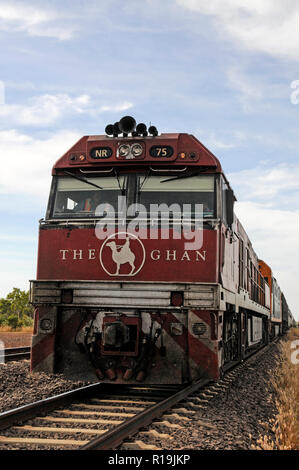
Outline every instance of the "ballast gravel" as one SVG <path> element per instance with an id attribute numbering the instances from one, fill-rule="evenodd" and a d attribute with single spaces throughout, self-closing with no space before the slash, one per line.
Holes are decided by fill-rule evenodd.
<path id="1" fill-rule="evenodd" d="M 278 344 L 274 343 L 267 350 L 255 358 L 253 357 L 219 383 L 219 387 L 208 386 L 204 392 L 208 396 L 203 396 L 201 390 L 197 395 L 203 399 L 199 407 L 191 407 L 198 402 L 185 400 L 174 407 L 192 409 L 195 414 L 185 414 L 189 419 L 185 421 L 183 413 L 176 418 L 161 418 L 161 421 L 166 420 L 174 424 L 178 424 L 183 428 L 169 428 L 159 424 L 159 419 L 146 429 L 155 429 L 160 433 L 169 434 L 174 439 L 167 439 L 141 434 L 135 435 L 130 441 L 139 440 L 162 449 L 182 450 L 186 449 L 203 450 L 229 450 L 252 449 L 260 435 L 265 433 L 265 428 L 263 424 L 274 418 L 276 413 L 275 398 L 275 393 L 271 383 L 271 377 L 279 352 Z M 20 361 L 0 365 L 0 413 L 38 400 L 56 395 L 88 384 L 88 382 L 66 380 L 62 375 L 41 373 L 29 374 L 29 361 Z M 208 395 L 212 388 L 215 393 L 211 396 Z M 126 449 L 125 442 L 119 449 Z M 170 410 L 167 414 L 174 413 Z"/>
<path id="2" fill-rule="evenodd" d="M 163 449 L 183 450 L 187 449 L 198 450 L 253 450 L 257 445 L 257 441 L 261 435 L 267 435 L 273 438 L 270 429 L 266 431 L 265 424 L 275 417 L 277 411 L 275 403 L 275 392 L 271 382 L 272 372 L 276 365 L 276 361 L 280 353 L 278 343 L 273 343 L 269 348 L 256 357 L 253 356 L 231 375 L 224 380 L 223 384 L 213 398 L 209 398 L 207 403 L 203 401 L 200 408 L 194 408 L 188 399 L 180 405 L 195 410 L 193 415 L 185 415 L 190 419 L 174 419 L 168 420 L 183 427 L 182 429 L 171 430 L 161 426 L 158 421 L 146 429 L 155 429 L 162 433 L 166 432 L 172 436 L 171 440 L 154 437 L 145 437 L 140 434 L 135 435 L 130 441 L 139 440 Z M 126 449 L 126 444 L 122 444 L 121 449 Z M 198 392 L 198 397 L 202 397 L 202 392 Z M 207 391 L 213 387 L 207 386 Z"/>
<path id="3" fill-rule="evenodd" d="M 11 362 L 0 364 L 0 412 L 2 412 L 27 404 L 84 386 L 89 384 L 89 382 L 75 381 L 68 380 L 59 374 L 54 374 L 38 373 L 30 374 L 29 369 L 29 360 L 23 360 L 25 361 Z"/>

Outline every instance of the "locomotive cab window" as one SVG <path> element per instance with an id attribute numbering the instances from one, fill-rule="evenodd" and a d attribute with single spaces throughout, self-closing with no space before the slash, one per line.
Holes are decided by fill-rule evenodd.
<path id="1" fill-rule="evenodd" d="M 145 206 L 149 212 L 151 204 L 165 205 L 170 206 L 177 203 L 180 207 L 181 213 L 188 217 L 189 216 L 194 217 L 195 213 L 195 204 L 202 204 L 202 218 L 213 218 L 215 215 L 215 181 L 214 176 L 196 175 L 186 178 L 178 178 L 174 176 L 158 175 L 151 175 L 147 178 L 146 176 L 140 176 L 139 189 L 139 202 Z M 199 212 L 199 219 L 201 217 Z"/>
<path id="2" fill-rule="evenodd" d="M 52 218 L 58 218 L 95 217 L 96 209 L 100 204 L 106 204 L 108 209 L 110 204 L 117 213 L 118 201 L 118 197 L 124 192 L 125 176 L 114 177 L 109 176 L 101 177 L 84 177 L 85 181 L 66 176 L 67 177 L 58 177 L 54 183 L 55 187 L 54 196 L 54 206 L 52 212 Z"/>

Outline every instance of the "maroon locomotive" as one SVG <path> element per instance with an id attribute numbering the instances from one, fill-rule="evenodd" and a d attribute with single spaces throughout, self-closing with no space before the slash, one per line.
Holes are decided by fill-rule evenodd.
<path id="1" fill-rule="evenodd" d="M 216 157 L 193 136 L 185 133 L 160 135 L 153 125 L 149 129 L 128 116 L 106 127 L 106 135 L 84 136 L 56 162 L 53 168 L 53 177 L 46 217 L 40 222 L 37 279 L 31 282 L 31 301 L 35 307 L 35 326 L 32 345 L 31 371 L 59 372 L 73 378 L 94 381 L 98 380 L 130 383 L 142 382 L 150 384 L 165 383 L 181 384 L 206 376 L 216 379 L 229 367 L 269 341 L 270 289 L 259 269 L 259 261 L 247 235 L 233 211 L 235 197 Z M 166 221 L 164 212 L 171 216 Z"/>

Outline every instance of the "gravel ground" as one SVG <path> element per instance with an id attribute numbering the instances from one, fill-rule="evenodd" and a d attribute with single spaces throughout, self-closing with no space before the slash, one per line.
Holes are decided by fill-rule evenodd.
<path id="1" fill-rule="evenodd" d="M 271 372 L 275 365 L 275 360 L 279 353 L 277 344 L 272 344 L 269 349 L 257 358 L 251 358 L 249 363 L 244 365 L 237 373 L 231 384 L 224 390 L 211 399 L 187 421 L 183 428 L 172 432 L 173 440 L 150 439 L 150 443 L 154 444 L 163 449 L 230 450 L 248 450 L 252 449 L 260 435 L 266 434 L 263 423 L 268 423 L 276 414 L 274 391 L 271 385 Z M 161 432 L 166 432 L 170 434 L 169 430 L 156 427 Z M 204 420 L 213 427 L 202 426 Z M 142 439 L 141 435 L 136 435 L 133 440 Z M 184 421 L 171 420 L 181 425 Z M 188 400 L 182 406 L 188 407 Z"/>
<path id="2" fill-rule="evenodd" d="M 5 364 L 0 364 L 0 412 L 6 411 L 26 404 L 77 388 L 89 384 L 85 382 L 66 380 L 61 374 L 53 374 L 39 373 L 29 374 L 29 361 L 9 362 Z"/>
<path id="3" fill-rule="evenodd" d="M 270 384 L 271 371 L 275 365 L 275 359 L 278 354 L 277 344 L 272 344 L 268 350 L 256 358 L 252 358 L 239 369 L 230 380 L 225 379 L 223 388 L 201 408 L 197 408 L 194 414 L 185 416 L 191 418 L 187 421 L 183 419 L 178 420 L 171 418 L 170 422 L 182 425 L 184 429 L 171 430 L 155 423 L 150 428 L 173 436 L 172 440 L 155 437 L 146 438 L 141 435 L 134 436 L 134 440 L 140 440 L 156 445 L 162 449 L 207 449 L 211 450 L 228 449 L 251 449 L 256 442 L 260 434 L 265 434 L 263 425 L 276 415 L 274 392 Z M 0 412 L 5 411 L 44 398 L 77 388 L 88 384 L 88 382 L 71 381 L 64 379 L 62 375 L 57 375 L 41 373 L 29 374 L 29 361 L 20 361 L 0 365 Z M 187 399 L 185 403 L 176 404 L 176 408 L 189 407 Z M 204 425 L 205 419 L 209 426 Z"/>

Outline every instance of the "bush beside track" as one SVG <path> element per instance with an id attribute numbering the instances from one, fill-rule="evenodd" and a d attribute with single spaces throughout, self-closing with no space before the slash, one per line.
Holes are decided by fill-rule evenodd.
<path id="1" fill-rule="evenodd" d="M 278 356 L 276 365 L 271 380 L 272 386 L 276 393 L 276 400 L 277 414 L 269 423 L 265 425 L 266 430 L 271 430 L 273 436 L 265 435 L 261 436 L 258 441 L 258 449 L 267 450 L 299 450 L 299 364 L 291 360 L 292 352 L 294 358 L 294 348 L 291 347 L 293 341 L 299 340 L 299 328 L 292 328 L 285 339 L 280 344 L 280 355 Z"/>

